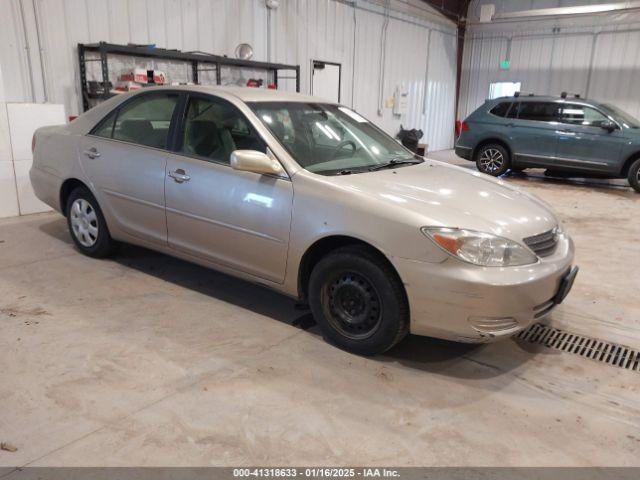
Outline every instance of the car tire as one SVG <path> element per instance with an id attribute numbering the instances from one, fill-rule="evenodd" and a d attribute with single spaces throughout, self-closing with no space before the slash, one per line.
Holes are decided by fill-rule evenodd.
<path id="1" fill-rule="evenodd" d="M 630 185 L 636 192 L 640 193 L 640 159 L 638 159 L 630 166 L 628 174 L 628 180 Z"/>
<path id="2" fill-rule="evenodd" d="M 502 175 L 508 171 L 511 163 L 509 153 L 506 148 L 499 144 L 495 143 L 482 146 L 476 153 L 476 164 L 479 171 L 486 174 L 497 177 Z"/>
<path id="3" fill-rule="evenodd" d="M 327 340 L 345 350 L 362 355 L 373 355 L 381 353 L 391 348 L 403 339 L 409 330 L 409 309 L 405 291 L 402 283 L 394 269 L 383 259 L 370 249 L 357 246 L 348 246 L 336 250 L 322 258 L 313 269 L 309 283 L 309 304 L 313 315 Z"/>
<path id="4" fill-rule="evenodd" d="M 68 227 L 72 238 L 77 248 L 83 253 L 88 256 L 96 258 L 102 258 L 107 256 L 113 252 L 115 243 L 111 237 L 105 220 L 97 201 L 90 191 L 84 187 L 78 187 L 72 191 L 68 198 L 66 208 L 66 212 Z"/>

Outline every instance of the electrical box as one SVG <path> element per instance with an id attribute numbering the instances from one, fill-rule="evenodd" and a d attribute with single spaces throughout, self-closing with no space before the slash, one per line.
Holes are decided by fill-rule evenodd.
<path id="1" fill-rule="evenodd" d="M 485 4 L 480 6 L 480 23 L 489 23 L 492 21 L 493 17 L 495 14 L 495 4 Z"/>
<path id="2" fill-rule="evenodd" d="M 392 110 L 393 114 L 399 116 L 406 114 L 408 109 L 408 98 L 409 94 L 404 85 L 400 85 L 395 87 L 394 96 L 393 108 Z"/>

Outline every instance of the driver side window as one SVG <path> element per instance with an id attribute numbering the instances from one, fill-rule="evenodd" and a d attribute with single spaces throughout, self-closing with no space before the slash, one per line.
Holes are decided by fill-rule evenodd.
<path id="1" fill-rule="evenodd" d="M 230 154 L 235 150 L 255 150 L 266 153 L 266 145 L 243 114 L 233 105 L 225 100 L 208 97 L 193 96 L 189 99 L 181 133 L 181 153 L 221 163 L 230 164 Z"/>
<path id="2" fill-rule="evenodd" d="M 594 126 L 601 127 L 604 123 L 610 121 L 607 117 L 595 109 L 585 106 L 577 104 L 568 104 L 562 107 L 561 118 L 563 123 L 585 126 Z"/>

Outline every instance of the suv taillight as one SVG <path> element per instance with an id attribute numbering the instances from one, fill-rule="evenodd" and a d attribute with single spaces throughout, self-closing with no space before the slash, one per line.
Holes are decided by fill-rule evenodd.
<path id="1" fill-rule="evenodd" d="M 469 131 L 469 126 L 467 122 L 465 121 L 463 121 L 461 125 L 461 132 Z"/>

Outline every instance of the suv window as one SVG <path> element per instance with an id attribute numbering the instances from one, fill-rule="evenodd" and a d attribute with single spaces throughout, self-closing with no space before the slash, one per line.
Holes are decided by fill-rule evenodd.
<path id="1" fill-rule="evenodd" d="M 233 105 L 225 100 L 195 96 L 190 98 L 187 108 L 181 135 L 181 145 L 180 152 L 228 164 L 233 151 L 239 149 L 260 151 L 266 154 L 266 145 L 256 132 L 243 114 Z"/>
<path id="2" fill-rule="evenodd" d="M 527 120 L 547 122 L 555 121 L 559 121 L 559 111 L 560 105 L 553 102 L 520 102 L 519 114 L 518 118 L 522 120 Z"/>
<path id="3" fill-rule="evenodd" d="M 595 109 L 587 106 L 576 104 L 565 104 L 561 109 L 561 121 L 564 123 L 585 126 L 594 126 L 601 127 L 604 122 L 608 122 L 609 120 L 606 116 Z"/>
<path id="4" fill-rule="evenodd" d="M 501 117 L 505 117 L 511 105 L 511 102 L 502 102 L 490 109 L 490 113 L 496 116 Z"/>
<path id="5" fill-rule="evenodd" d="M 143 95 L 126 104 L 117 111 L 111 138 L 156 148 L 167 148 L 168 135 L 172 117 L 179 98 L 177 93 L 168 92 Z"/>
<path id="6" fill-rule="evenodd" d="M 521 103 L 519 102 L 515 102 L 517 103 L 513 103 L 512 107 L 508 112 L 506 116 L 506 118 L 518 118 L 518 115 Z"/>

